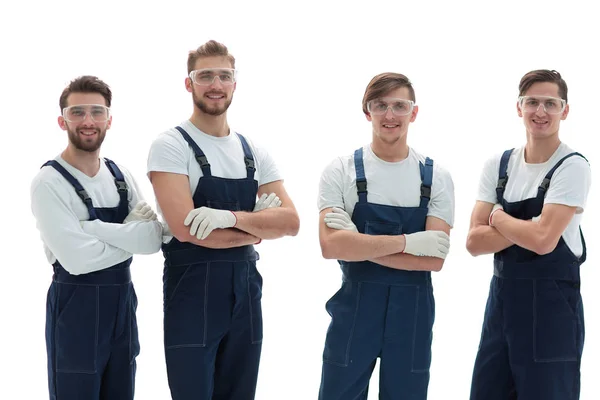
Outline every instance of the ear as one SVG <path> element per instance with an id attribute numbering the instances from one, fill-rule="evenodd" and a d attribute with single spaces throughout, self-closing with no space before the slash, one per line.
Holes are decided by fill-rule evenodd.
<path id="1" fill-rule="evenodd" d="M 107 130 L 110 129 L 112 122 L 112 114 L 109 118 L 109 120 L 107 122 L 106 128 Z"/>
<path id="2" fill-rule="evenodd" d="M 190 78 L 188 77 L 186 77 L 185 80 L 185 86 L 187 91 L 191 93 L 193 91 L 192 84 L 193 84 Z"/>
<path id="3" fill-rule="evenodd" d="M 233 88 L 233 92 L 235 92 L 237 86 L 237 82 L 234 82 Z"/>
<path id="4" fill-rule="evenodd" d="M 59 116 L 57 121 L 59 126 L 61 129 L 66 131 L 67 129 L 67 123 L 63 116 Z"/>
<path id="5" fill-rule="evenodd" d="M 517 112 L 519 117 L 523 117 L 523 114 L 521 109 L 519 105 L 519 104 L 518 100 L 516 104 Z"/>
<path id="6" fill-rule="evenodd" d="M 565 120 L 567 118 L 569 111 L 569 105 L 567 104 L 564 111 L 563 112 L 561 116 L 561 120 Z"/>
<path id="7" fill-rule="evenodd" d="M 366 114 L 365 112 L 366 119 L 370 122 L 372 122 L 372 117 L 370 113 L 368 111 Z"/>
<path id="8" fill-rule="evenodd" d="M 418 106 L 415 105 L 412 111 L 412 116 L 411 114 L 410 122 L 414 122 L 416 119 L 418 112 Z"/>

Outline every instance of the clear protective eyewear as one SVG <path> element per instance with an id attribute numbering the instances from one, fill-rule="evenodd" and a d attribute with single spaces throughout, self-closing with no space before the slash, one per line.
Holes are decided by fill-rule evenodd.
<path id="1" fill-rule="evenodd" d="M 534 113 L 538 111 L 540 106 L 542 106 L 545 112 L 549 114 L 560 114 L 565 110 L 566 106 L 566 102 L 564 99 L 548 96 L 520 96 L 518 99 L 518 103 L 522 111 L 530 113 Z"/>
<path id="2" fill-rule="evenodd" d="M 74 123 L 78 123 L 83 122 L 86 118 L 89 113 L 92 121 L 98 123 L 106 122 L 110 117 L 110 109 L 104 105 L 92 104 L 81 104 L 67 107 L 63 108 L 63 117 L 66 121 Z"/>
<path id="3" fill-rule="evenodd" d="M 408 100 L 399 98 L 381 98 L 372 100 L 367 103 L 367 109 L 371 114 L 376 115 L 382 115 L 386 113 L 388 109 L 391 109 L 393 114 L 397 116 L 404 116 L 410 114 L 414 108 L 415 104 L 412 100 Z"/>
<path id="4" fill-rule="evenodd" d="M 222 85 L 233 85 L 236 81 L 237 74 L 237 70 L 230 68 L 206 68 L 202 69 L 194 70 L 189 74 L 190 79 L 196 84 L 202 86 L 211 86 L 214 82 L 217 77 Z"/>

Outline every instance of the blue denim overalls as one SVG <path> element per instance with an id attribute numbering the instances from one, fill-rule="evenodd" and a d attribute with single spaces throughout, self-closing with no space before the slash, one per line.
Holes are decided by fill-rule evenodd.
<path id="1" fill-rule="evenodd" d="M 261 311 L 262 279 L 256 268 L 258 254 L 252 245 L 225 249 L 212 249 L 189 243 L 183 243 L 174 238 L 163 247 L 165 262 L 163 281 L 164 285 L 164 340 L 169 384 L 173 400 L 249 400 L 254 398 L 262 343 L 262 315 Z M 203 174 L 193 195 L 194 208 L 204 206 L 216 209 L 253 212 L 259 183 L 254 179 L 255 168 L 253 156 L 244 136 L 238 135 L 244 150 L 247 178 L 229 179 L 212 176 L 209 162 L 202 151 L 184 129 L 176 127 L 193 150 Z"/>
<path id="2" fill-rule="evenodd" d="M 136 365 L 135 359 L 140 351 L 136 318 L 137 301 L 130 273 L 131 258 L 106 269 L 80 275 L 72 275 L 63 268 L 58 260 L 53 264 L 54 274 L 47 298 L 46 329 L 50 400 L 77 400 L 86 399 L 109 400 L 131 400 L 134 396 Z M 49 161 L 43 165 L 53 167 L 72 185 L 88 209 L 89 219 L 121 224 L 129 212 L 128 188 L 122 173 L 114 162 L 105 158 L 105 163 L 114 177 L 120 200 L 117 207 L 107 208 L 94 208 L 92 200 L 79 182 L 55 160 Z"/>
<path id="3" fill-rule="evenodd" d="M 584 340 L 584 324 L 583 307 L 580 292 L 580 265 L 586 260 L 586 249 L 582 232 L 583 255 L 576 258 L 561 237 L 555 249 L 549 254 L 541 255 L 514 245 L 494 255 L 494 271 L 485 313 L 480 344 L 474 370 L 471 391 L 471 400 L 579 400 L 580 382 L 580 363 Z M 501 158 L 497 191 L 497 202 L 503 205 L 504 211 L 515 218 L 529 220 L 541 214 L 545 195 L 555 171 L 568 157 L 581 155 L 577 153 L 572 153 L 564 157 L 549 171 L 540 185 L 536 197 L 510 203 L 504 199 L 504 191 L 508 180 L 507 167 L 512 150 L 507 150 Z"/>
<path id="4" fill-rule="evenodd" d="M 327 303 L 326 308 L 332 319 L 327 334 L 323 358 L 322 377 L 319 400 L 366 400 L 369 382 L 377 358 L 380 357 L 380 400 L 426 399 L 431 357 L 432 329 L 434 318 L 434 299 L 430 272 L 397 270 L 371 262 L 350 262 L 340 261 L 343 277 L 342 287 Z M 367 183 L 364 170 L 362 147 L 354 152 L 358 198 L 352 217 L 360 233 L 375 235 L 401 235 L 425 230 L 433 173 L 433 161 L 427 157 L 425 164 L 420 163 L 421 177 L 421 194 L 419 207 L 400 207 L 376 204 L 367 202 Z M 400 180 L 389 184 L 403 184 Z"/>

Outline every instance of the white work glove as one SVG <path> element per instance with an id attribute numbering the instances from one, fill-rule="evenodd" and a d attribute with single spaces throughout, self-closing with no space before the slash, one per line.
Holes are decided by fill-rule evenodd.
<path id="1" fill-rule="evenodd" d="M 184 221 L 184 226 L 190 226 L 190 234 L 197 237 L 200 241 L 204 239 L 215 229 L 222 229 L 234 227 L 237 221 L 235 214 L 231 211 L 214 209 L 206 207 L 201 207 L 196 209 L 191 210 Z"/>
<path id="2" fill-rule="evenodd" d="M 150 206 L 144 201 L 139 201 L 130 213 L 126 217 L 123 222 L 123 224 L 136 221 L 153 221 L 157 220 L 157 216 Z"/>
<path id="3" fill-rule="evenodd" d="M 326 213 L 324 217 L 324 222 L 329 228 L 341 230 L 346 230 L 356 232 L 358 232 L 356 225 L 352 222 L 351 218 L 348 213 L 345 212 L 345 210 L 335 207 L 333 207 L 332 212 Z"/>
<path id="4" fill-rule="evenodd" d="M 255 212 L 263 210 L 269 208 L 273 208 L 280 207 L 282 203 L 276 193 L 272 193 L 268 195 L 265 192 L 257 201 L 253 210 Z"/>
<path id="5" fill-rule="evenodd" d="M 501 204 L 497 203 L 493 206 L 493 207 L 490 213 L 488 223 L 489 226 L 493 226 L 493 215 L 496 211 L 501 210 L 503 210 L 503 206 Z"/>
<path id="6" fill-rule="evenodd" d="M 428 230 L 405 235 L 405 248 L 403 252 L 417 256 L 423 256 L 436 257 L 445 259 L 449 251 L 449 237 L 445 232 L 441 231 Z"/>

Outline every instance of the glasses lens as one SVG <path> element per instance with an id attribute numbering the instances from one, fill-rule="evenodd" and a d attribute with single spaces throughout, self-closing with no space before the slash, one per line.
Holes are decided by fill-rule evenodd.
<path id="1" fill-rule="evenodd" d="M 94 122 L 106 122 L 109 118 L 109 108 L 101 105 L 78 105 L 65 108 L 64 113 L 64 117 L 67 121 L 72 122 L 82 122 L 86 117 L 88 113 Z"/>
<path id="2" fill-rule="evenodd" d="M 194 83 L 198 85 L 204 86 L 208 86 L 212 84 L 217 77 L 223 85 L 231 85 L 235 82 L 235 78 L 236 72 L 234 69 L 202 69 L 200 70 L 196 70 L 191 73 L 191 77 Z"/>
<path id="3" fill-rule="evenodd" d="M 376 115 L 382 115 L 386 113 L 388 109 L 391 109 L 393 114 L 399 116 L 408 115 L 412 110 L 412 102 L 408 100 L 400 99 L 376 99 L 369 102 L 368 107 L 369 112 Z"/>
<path id="4" fill-rule="evenodd" d="M 524 111 L 529 112 L 537 112 L 541 104 L 546 113 L 553 114 L 557 114 L 561 113 L 564 109 L 565 103 L 562 99 L 551 97 L 545 97 L 523 96 L 521 102 L 521 106 Z"/>

